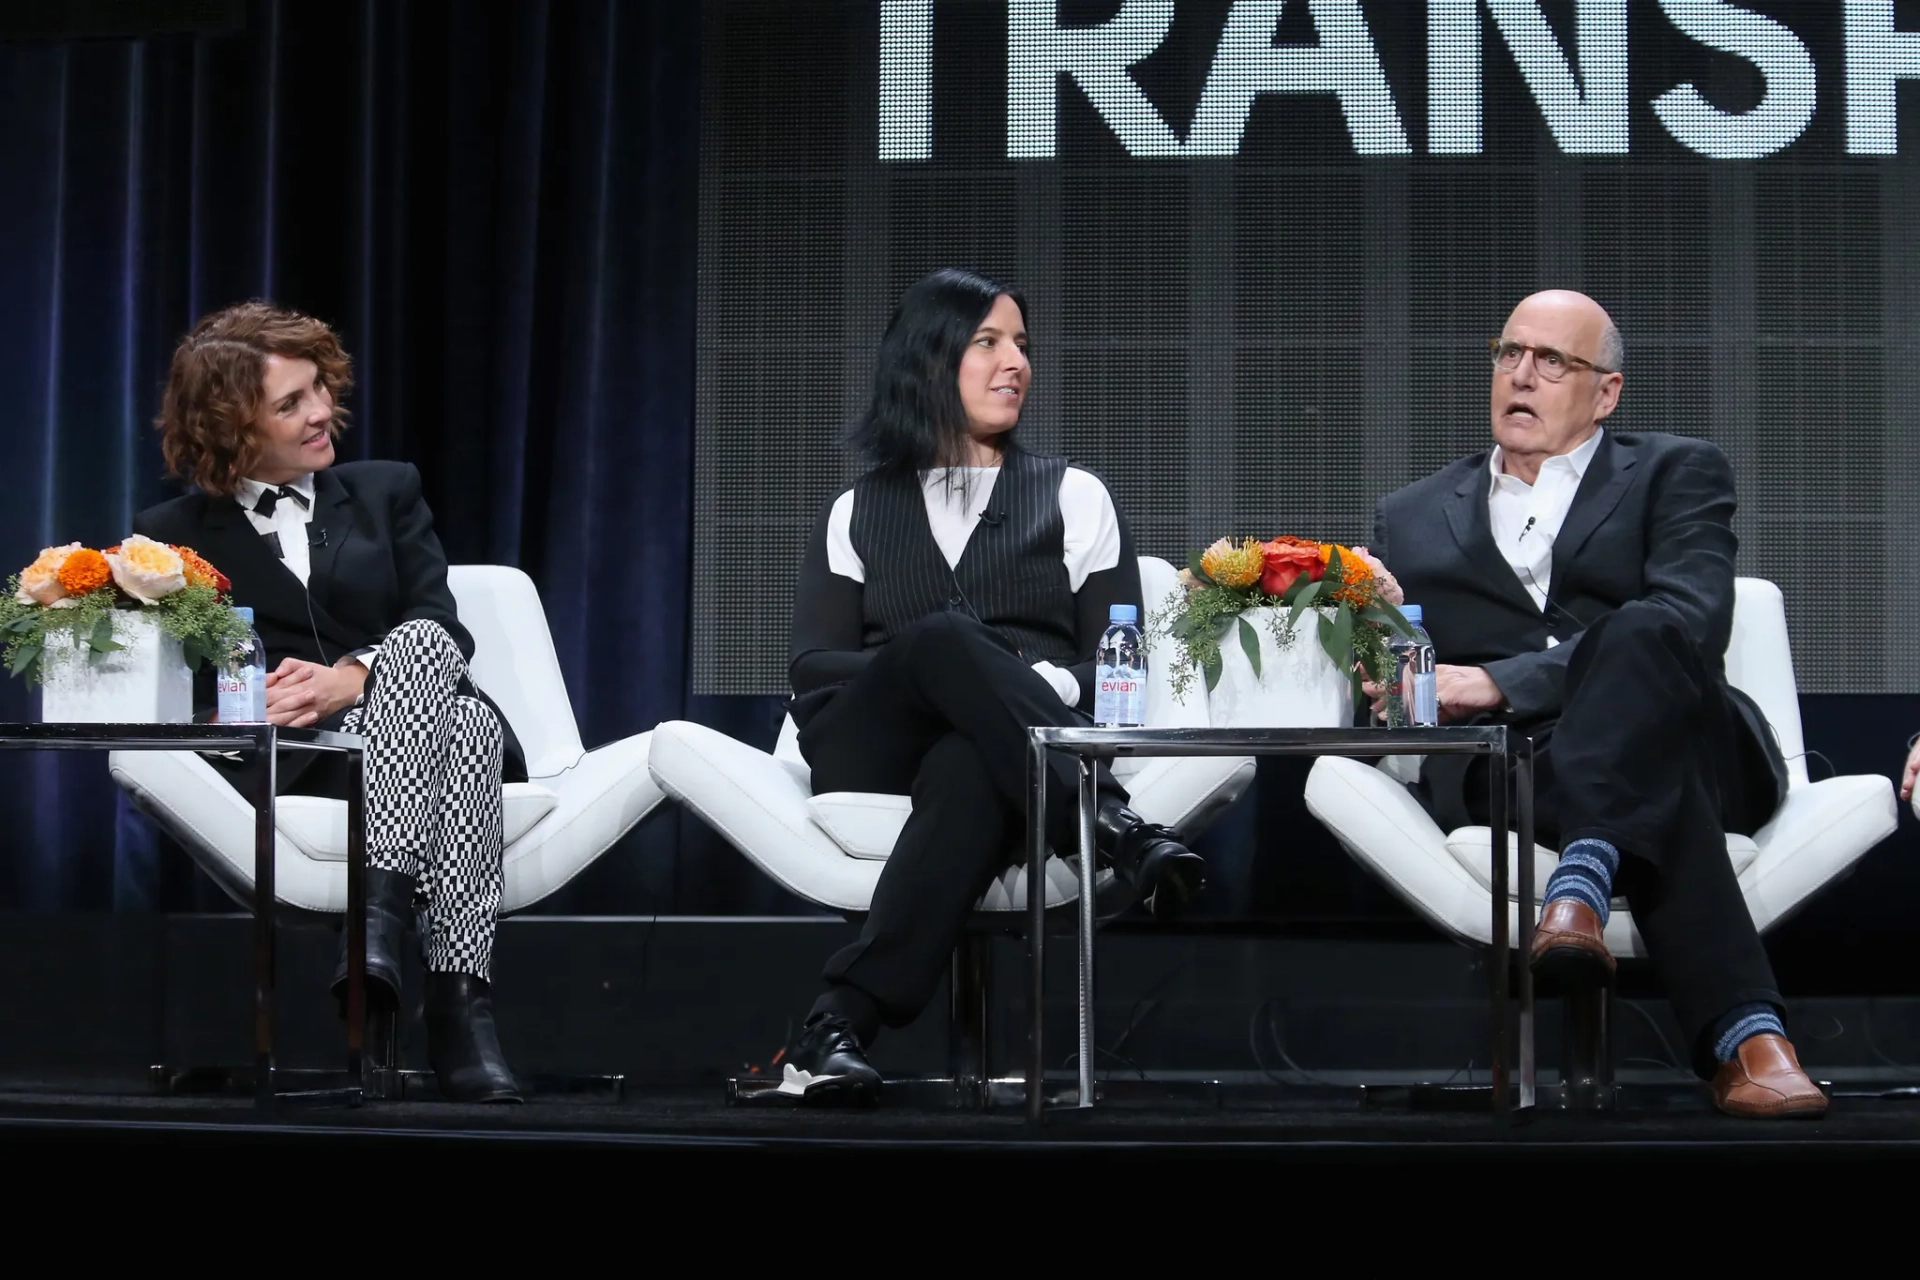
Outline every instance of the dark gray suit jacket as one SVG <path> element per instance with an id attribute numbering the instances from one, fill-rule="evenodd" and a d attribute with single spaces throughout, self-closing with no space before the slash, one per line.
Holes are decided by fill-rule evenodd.
<path id="1" fill-rule="evenodd" d="M 1398 579 L 1410 603 L 1420 604 L 1439 662 L 1484 667 L 1509 699 L 1505 721 L 1530 734 L 1550 728 L 1560 716 L 1568 663 L 1585 628 L 1628 601 L 1647 600 L 1673 611 L 1712 669 L 1722 674 L 1732 625 L 1737 541 L 1731 525 L 1737 501 L 1732 471 L 1724 454 L 1710 442 L 1662 434 L 1608 432 L 1594 454 L 1554 546 L 1548 604 L 1539 608 L 1493 541 L 1489 519 L 1490 451 L 1473 455 L 1383 498 L 1377 506 L 1373 551 Z M 1737 690 L 1728 689 L 1751 738 L 1743 753 L 1749 780 L 1783 798 L 1788 776 L 1777 743 L 1757 705 Z M 1434 793 L 1437 810 L 1456 798 Z"/>

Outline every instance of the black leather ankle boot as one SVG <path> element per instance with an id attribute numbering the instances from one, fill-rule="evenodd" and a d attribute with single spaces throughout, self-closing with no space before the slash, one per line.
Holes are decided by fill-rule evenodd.
<path id="1" fill-rule="evenodd" d="M 402 979 L 402 957 L 412 922 L 416 878 L 371 867 L 366 872 L 367 916 L 366 957 L 366 995 L 369 1012 L 382 1012 L 399 1008 Z M 343 923 L 341 934 L 341 953 L 331 989 L 345 1016 L 349 939 Z"/>
<path id="2" fill-rule="evenodd" d="M 425 1008 L 429 1064 L 435 1072 L 440 1093 L 447 1100 L 465 1102 L 521 1102 L 521 1095 L 499 1044 L 487 982 L 468 974 L 429 972 Z"/>
<path id="3" fill-rule="evenodd" d="M 1121 878 L 1130 884 L 1156 920 L 1172 920 L 1182 913 L 1204 888 L 1204 861 L 1181 844 L 1172 829 L 1147 822 L 1116 799 L 1102 801 L 1095 823 L 1096 850 Z"/>

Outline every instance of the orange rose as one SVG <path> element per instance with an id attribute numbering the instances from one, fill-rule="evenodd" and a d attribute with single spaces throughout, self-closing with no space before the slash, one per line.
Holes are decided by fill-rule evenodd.
<path id="1" fill-rule="evenodd" d="M 180 556 L 183 563 L 183 573 L 188 586 L 208 586 L 223 594 L 231 589 L 231 582 L 207 561 L 190 547 L 174 545 L 173 550 Z"/>
<path id="2" fill-rule="evenodd" d="M 1260 588 L 1269 595 L 1280 596 L 1303 574 L 1311 581 L 1319 581 L 1325 574 L 1325 563 L 1318 542 L 1283 535 L 1261 545 L 1264 565 Z"/>
<path id="3" fill-rule="evenodd" d="M 71 596 L 84 595 L 105 585 L 112 577 L 109 564 L 100 552 L 84 547 L 69 554 L 56 574 L 61 587 Z"/>

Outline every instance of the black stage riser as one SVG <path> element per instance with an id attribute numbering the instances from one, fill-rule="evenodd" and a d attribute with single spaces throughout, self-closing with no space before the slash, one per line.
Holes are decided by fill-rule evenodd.
<path id="1" fill-rule="evenodd" d="M 1479 954 L 1438 941 L 1381 942 L 1114 932 L 1103 936 L 1098 975 L 1098 1039 L 1101 1070 L 1252 1075 L 1265 1069 L 1297 1081 L 1296 1068 L 1346 1082 L 1371 1074 L 1485 1073 L 1484 984 Z M 510 1059 L 523 1073 L 617 1073 L 652 1083 L 703 1083 L 771 1062 L 812 1000 L 821 961 L 855 932 L 834 920 L 520 918 L 502 924 L 496 960 L 496 1006 Z M 0 915 L 0 988 L 7 992 L 0 1076 L 135 1078 L 151 1064 L 239 1064 L 250 1060 L 249 920 L 243 916 L 36 915 Z M 1807 1064 L 1855 1076 L 1920 1079 L 1920 1052 L 1920 999 L 1823 997 L 1796 1004 L 1794 1030 Z M 324 991 L 338 952 L 332 931 L 304 927 L 281 931 L 280 1064 L 332 1067 L 338 1059 L 342 1025 Z M 1659 1073 L 1685 1051 L 1663 1001 L 1624 998 L 1615 1018 L 1615 1058 L 1623 1070 Z M 883 1036 L 875 1060 L 889 1073 L 938 1073 L 946 1066 L 945 991 L 917 1025 Z M 996 939 L 995 1065 L 1011 1073 L 1020 1061 L 1022 943 Z M 1049 964 L 1050 1066 L 1071 1065 L 1072 944 L 1061 937 Z M 407 979 L 412 1008 L 403 1028 L 403 1065 L 424 1066 L 418 968 Z M 1541 1062 L 1557 1061 L 1558 1007 L 1542 1003 Z"/>

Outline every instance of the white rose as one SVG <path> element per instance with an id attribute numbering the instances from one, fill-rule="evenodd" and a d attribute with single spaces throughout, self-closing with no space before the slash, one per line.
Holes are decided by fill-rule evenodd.
<path id="1" fill-rule="evenodd" d="M 106 555 L 115 583 L 129 595 L 145 604 L 152 604 L 186 586 L 183 559 L 170 546 L 136 534 L 124 540 L 116 552 Z"/>
<path id="2" fill-rule="evenodd" d="M 81 544 L 76 542 L 60 546 L 45 548 L 32 564 L 23 569 L 20 575 L 21 585 L 15 596 L 18 603 L 54 606 L 67 595 L 57 576 L 70 554 L 80 549 Z"/>

